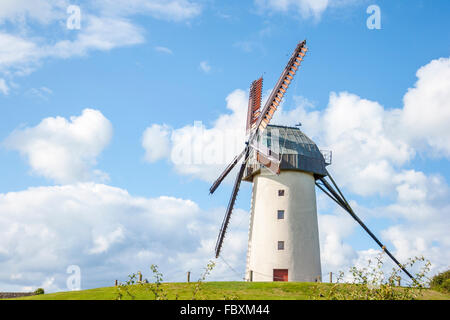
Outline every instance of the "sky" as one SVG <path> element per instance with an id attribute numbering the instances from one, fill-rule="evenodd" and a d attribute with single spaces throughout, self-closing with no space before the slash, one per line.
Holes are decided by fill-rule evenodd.
<path id="1" fill-rule="evenodd" d="M 166 281 L 184 281 L 189 270 L 195 280 L 213 257 L 215 243 L 232 187 L 231 176 L 211 197 L 208 191 L 212 182 L 244 145 L 248 88 L 253 80 L 264 76 L 263 98 L 269 94 L 297 43 L 306 38 L 309 51 L 272 123 L 291 126 L 301 121 L 303 130 L 321 149 L 333 151 L 333 162 L 328 168 L 358 214 L 402 263 L 419 254 L 432 261 L 431 275 L 447 269 L 450 263 L 450 142 L 450 41 L 449 1 L 281 0 L 228 1 L 206 0 L 99 0 L 93 1 L 43 0 L 1 0 L 0 11 L 0 291 L 29 291 L 42 286 L 47 292 L 73 289 L 69 282 L 73 270 L 79 270 L 79 289 L 109 286 L 140 270 L 151 281 L 150 264 L 157 264 Z M 360 265 L 378 253 L 378 247 L 350 217 L 317 190 L 322 275 Z M 251 184 L 243 182 L 221 254 L 209 280 L 243 280 L 247 247 Z"/>

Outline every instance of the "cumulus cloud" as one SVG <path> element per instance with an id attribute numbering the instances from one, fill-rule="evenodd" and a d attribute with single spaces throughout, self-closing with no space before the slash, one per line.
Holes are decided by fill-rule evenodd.
<path id="1" fill-rule="evenodd" d="M 448 220 L 450 188 L 442 177 L 433 174 L 428 176 L 421 172 L 410 170 L 404 170 L 394 176 L 396 187 L 393 193 L 395 198 L 392 203 L 371 208 L 365 208 L 355 203 L 351 203 L 357 213 L 369 226 L 380 219 L 389 219 L 389 226 L 376 233 L 383 243 L 388 244 L 388 248 L 400 262 L 405 263 L 410 258 L 422 256 L 431 261 L 431 273 L 434 274 L 448 269 L 450 238 L 448 231 L 450 227 Z M 341 270 L 346 271 L 350 266 L 365 267 L 369 258 L 374 262 L 374 257 L 380 253 L 379 248 L 358 251 L 349 246 L 347 242 L 348 237 L 356 232 L 363 232 L 352 218 L 341 212 L 335 212 L 331 214 L 319 215 L 319 229 L 321 244 L 321 255 L 324 272 Z M 395 266 L 391 260 L 384 255 L 385 264 L 384 269 L 388 274 L 391 267 Z M 327 209 L 319 209 L 319 212 L 327 212 Z M 411 272 L 416 272 L 416 266 Z M 410 280 L 406 276 L 404 280 Z"/>
<path id="2" fill-rule="evenodd" d="M 449 157 L 447 148 L 450 132 L 449 127 L 444 125 L 450 121 L 450 106 L 448 101 L 450 89 L 450 71 L 448 58 L 443 58 L 432 61 L 420 68 L 417 74 L 418 79 L 414 87 L 408 90 L 404 97 L 404 107 L 387 109 L 375 101 L 370 101 L 349 92 L 331 93 L 328 105 L 324 110 L 316 110 L 306 99 L 297 99 L 297 107 L 276 113 L 273 122 L 291 125 L 298 119 L 302 120 L 304 131 L 313 138 L 321 148 L 333 150 L 333 164 L 331 169 L 341 183 L 354 193 L 365 196 L 377 194 L 386 195 L 393 193 L 402 177 L 403 167 L 412 161 L 418 153 L 426 155 L 430 154 L 436 157 Z"/>
<path id="3" fill-rule="evenodd" d="M 382 236 L 391 242 L 399 259 L 405 260 L 410 257 L 422 255 L 431 260 L 433 264 L 433 270 L 442 271 L 448 267 L 450 240 L 448 231 L 450 227 L 448 216 L 450 209 L 450 189 L 447 183 L 441 176 L 434 174 L 429 175 L 413 170 L 404 170 L 395 177 L 396 189 L 396 202 L 376 210 L 384 213 L 382 214 L 393 218 L 400 219 L 401 223 L 397 223 L 382 231 Z"/>
<path id="4" fill-rule="evenodd" d="M 150 154 L 150 160 L 160 158 L 160 155 L 166 154 L 177 172 L 184 175 L 190 175 L 208 181 L 212 181 L 227 164 L 244 148 L 245 132 L 246 107 L 248 98 L 246 92 L 242 90 L 236 90 L 227 96 L 226 101 L 227 108 L 232 113 L 224 114 L 217 118 L 211 128 L 207 128 L 201 121 L 196 122 L 192 125 L 187 125 L 181 128 L 175 129 L 170 129 L 170 139 L 167 131 L 169 127 L 165 126 L 153 125 L 145 130 L 144 137 L 146 141 L 157 140 L 157 146 L 150 143 L 143 143 L 146 154 Z M 153 156 L 157 152 L 157 157 Z"/>
<path id="5" fill-rule="evenodd" d="M 404 98 L 404 106 L 402 114 L 402 122 L 406 134 L 413 144 L 419 147 L 423 147 L 438 154 L 443 154 L 450 158 L 450 132 L 448 124 L 450 117 L 450 58 L 439 58 L 420 68 L 417 72 L 417 76 L 418 80 L 414 88 L 409 89 Z"/>
<path id="6" fill-rule="evenodd" d="M 115 279 L 125 280 L 128 274 L 141 270 L 145 277 L 151 277 L 149 265 L 158 264 L 167 281 L 183 281 L 187 271 L 191 271 L 194 279 L 199 276 L 209 259 L 213 258 L 214 246 L 224 208 L 203 211 L 194 201 L 165 196 L 153 198 L 134 197 L 125 190 L 107 185 L 91 183 L 81 183 L 72 185 L 32 188 L 19 192 L 0 194 L 0 259 L 2 266 L 0 273 L 0 287 L 4 290 L 30 290 L 39 286 L 52 291 L 66 290 L 67 269 L 68 265 L 78 265 L 81 269 L 81 288 L 88 288 L 112 285 Z M 234 214 L 223 250 L 224 259 L 244 276 L 248 213 L 238 208 Z M 210 279 L 241 279 L 227 266 L 220 261 Z"/>
<path id="7" fill-rule="evenodd" d="M 336 271 L 341 269 L 345 266 L 348 266 L 350 261 L 351 261 L 357 257 L 357 253 L 349 244 L 344 242 L 344 240 L 348 235 L 352 233 L 355 227 L 355 224 L 351 217 L 342 212 L 341 213 L 332 215 L 328 214 L 323 215 L 319 215 L 319 232 L 321 236 L 320 239 L 321 260 L 324 270 Z"/>
<path id="8" fill-rule="evenodd" d="M 169 140 L 170 128 L 165 125 L 162 126 L 155 124 L 145 130 L 143 134 L 142 141 L 142 145 L 146 152 L 145 156 L 145 160 L 151 163 L 163 158 L 167 157 L 170 153 L 170 138 Z"/>
<path id="9" fill-rule="evenodd" d="M 353 94 L 343 92 L 338 94 L 331 93 L 328 106 L 319 116 L 318 120 L 320 130 L 318 139 L 321 146 L 332 150 L 334 155 L 332 169 L 341 183 L 353 192 L 362 195 L 371 195 L 375 193 L 386 194 L 392 189 L 391 178 L 396 168 L 405 164 L 414 157 L 415 151 L 408 143 L 398 137 L 395 124 L 398 112 L 386 110 L 376 102 L 365 100 Z M 311 126 L 305 122 L 305 128 Z"/>
<path id="10" fill-rule="evenodd" d="M 96 158 L 109 143 L 112 136 L 112 125 L 99 110 L 85 109 L 80 116 L 73 116 L 68 120 L 62 117 L 48 118 L 41 121 L 38 126 L 15 130 L 4 142 L 8 148 L 19 151 L 28 161 L 33 173 L 53 180 L 58 183 L 67 183 L 90 180 L 96 177 L 105 176 L 100 172 L 90 170 L 96 163 Z"/>

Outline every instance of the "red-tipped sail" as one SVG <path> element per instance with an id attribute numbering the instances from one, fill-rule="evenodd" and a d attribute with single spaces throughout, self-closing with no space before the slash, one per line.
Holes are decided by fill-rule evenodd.
<path id="1" fill-rule="evenodd" d="M 255 128 L 255 122 L 259 119 L 260 115 L 261 101 L 262 91 L 263 79 L 262 77 L 257 80 L 253 81 L 253 82 L 250 88 L 248 108 L 247 121 L 246 130 L 247 134 Z"/>

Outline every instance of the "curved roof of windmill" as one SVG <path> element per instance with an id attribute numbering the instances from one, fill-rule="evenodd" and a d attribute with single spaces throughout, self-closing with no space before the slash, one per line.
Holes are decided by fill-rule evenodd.
<path id="1" fill-rule="evenodd" d="M 281 170 L 297 170 L 312 173 L 317 177 L 315 178 L 326 176 L 326 167 L 330 162 L 325 160 L 324 156 L 315 143 L 297 127 L 292 127 L 273 125 L 269 125 L 260 138 L 261 145 L 275 151 L 278 149 L 281 158 L 280 167 Z M 252 180 L 251 176 L 258 173 L 262 165 L 253 161 L 255 156 L 252 154 L 247 166 L 247 170 L 245 180 Z M 278 148 L 273 144 L 278 143 Z"/>

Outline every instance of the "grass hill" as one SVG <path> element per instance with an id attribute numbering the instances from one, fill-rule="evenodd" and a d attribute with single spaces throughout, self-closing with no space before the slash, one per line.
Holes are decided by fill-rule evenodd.
<path id="1" fill-rule="evenodd" d="M 317 290 L 329 288 L 332 284 L 324 283 L 277 282 L 206 282 L 201 284 L 201 288 L 197 294 L 196 299 L 218 300 L 229 299 L 252 300 L 307 300 L 317 296 Z M 62 292 L 18 298 L 25 300 L 112 300 L 118 298 L 118 291 L 117 287 L 106 287 L 79 291 Z M 166 293 L 168 299 L 173 299 L 188 300 L 192 299 L 196 283 L 163 283 L 160 288 Z M 155 299 L 155 295 L 149 290 L 149 286 L 141 286 L 137 285 L 128 287 L 137 300 Z M 423 296 L 419 299 L 426 300 L 450 300 L 450 294 L 446 294 L 429 289 L 424 289 Z M 125 294 L 122 299 L 131 299 L 131 296 Z M 339 286 L 347 286 L 345 283 Z"/>

